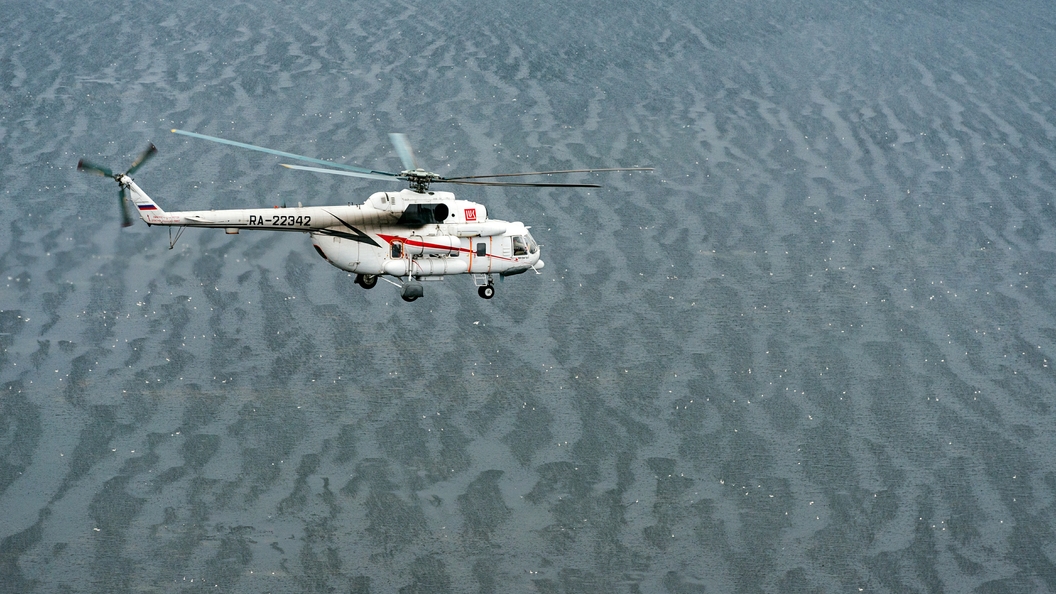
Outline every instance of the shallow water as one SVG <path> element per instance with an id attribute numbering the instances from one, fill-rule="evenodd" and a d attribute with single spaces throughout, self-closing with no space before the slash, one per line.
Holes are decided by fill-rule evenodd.
<path id="1" fill-rule="evenodd" d="M 114 592 L 135 590 L 429 592 L 1056 591 L 1054 394 L 1056 225 L 1054 9 L 1026 0 L 997 7 L 968 3 L 570 3 L 559 9 L 529 4 L 264 4 L 90 7 L 43 1 L 5 12 L 0 57 L 0 379 L 0 591 Z M 491 301 L 479 299 L 467 277 L 427 284 L 425 298 L 408 305 L 384 282 L 368 293 L 314 254 L 305 235 L 189 230 L 170 252 L 164 229 L 119 226 L 112 184 L 75 171 L 80 157 L 121 169 L 151 140 L 161 152 L 136 179 L 167 210 L 358 202 L 385 184 L 282 170 L 278 158 L 174 136 L 175 127 L 388 171 L 399 165 L 385 134 L 405 131 L 422 162 L 441 174 L 652 165 L 654 174 L 599 174 L 600 190 L 463 188 L 458 197 L 486 203 L 493 217 L 524 221 L 543 245 L 543 274 L 508 278 Z"/>

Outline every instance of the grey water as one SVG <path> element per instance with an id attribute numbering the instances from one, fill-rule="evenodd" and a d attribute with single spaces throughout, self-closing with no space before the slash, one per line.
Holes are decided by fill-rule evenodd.
<path id="1" fill-rule="evenodd" d="M 1031 592 L 1056 590 L 1056 387 L 1052 367 L 1056 344 L 1056 5 L 1043 2 L 744 2 L 383 2 L 1 2 L 0 42 L 0 592 Z M 526 222 L 543 247 L 544 270 L 500 282 L 494 300 L 481 300 L 467 276 L 426 284 L 425 298 L 406 304 L 386 282 L 368 292 L 314 254 L 306 235 L 189 229 L 170 251 L 165 228 L 121 227 L 114 183 L 76 171 L 80 157 L 121 171 L 151 141 L 160 154 L 136 173 L 136 181 L 167 210 L 358 203 L 389 184 L 284 170 L 275 157 L 172 135 L 173 127 L 380 170 L 400 167 L 386 134 L 406 132 L 422 164 L 443 175 L 652 165 L 654 173 L 578 175 L 566 180 L 602 183 L 600 190 L 457 187 L 458 197 L 486 204 L 493 217 Z"/>

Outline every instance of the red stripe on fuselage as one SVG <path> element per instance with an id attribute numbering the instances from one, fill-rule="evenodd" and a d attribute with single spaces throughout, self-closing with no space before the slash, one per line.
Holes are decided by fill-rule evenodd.
<path id="1" fill-rule="evenodd" d="M 444 250 L 456 250 L 461 253 L 474 254 L 473 250 L 469 248 L 457 247 L 453 248 L 449 246 L 437 244 L 433 244 L 422 241 L 411 240 L 405 237 L 379 234 L 382 239 L 391 245 L 393 243 L 398 241 L 407 245 L 426 248 L 430 248 Z M 501 260 L 512 261 L 512 258 L 508 258 L 489 253 L 485 256 Z"/>

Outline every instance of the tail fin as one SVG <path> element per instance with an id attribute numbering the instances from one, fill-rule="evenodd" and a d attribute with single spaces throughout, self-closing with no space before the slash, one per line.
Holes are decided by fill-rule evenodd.
<path id="1" fill-rule="evenodd" d="M 136 183 L 128 179 L 128 187 L 130 191 L 130 200 L 137 210 L 142 220 L 150 224 L 155 223 L 158 216 L 166 214 L 158 204 L 151 199 Z"/>

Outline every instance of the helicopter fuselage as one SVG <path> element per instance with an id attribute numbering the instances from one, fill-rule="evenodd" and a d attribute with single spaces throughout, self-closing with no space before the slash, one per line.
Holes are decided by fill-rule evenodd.
<path id="1" fill-rule="evenodd" d="M 343 270 L 367 277 L 386 275 L 410 280 L 435 280 L 447 275 L 466 274 L 487 275 L 489 286 L 492 273 L 508 276 L 542 268 L 540 248 L 523 223 L 489 219 L 485 205 L 455 198 L 453 193 L 440 191 L 419 193 L 409 189 L 374 193 L 364 203 L 328 206 L 165 212 L 131 180 L 127 177 L 130 199 L 148 225 L 220 228 L 233 235 L 245 230 L 287 231 L 308 233 L 318 254 L 331 264 Z"/>

